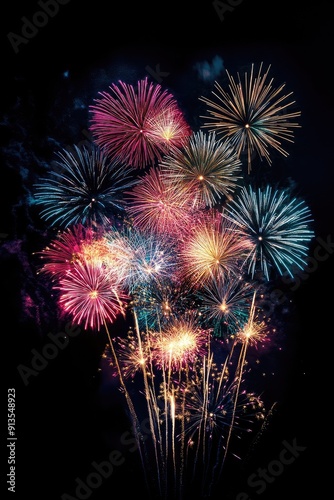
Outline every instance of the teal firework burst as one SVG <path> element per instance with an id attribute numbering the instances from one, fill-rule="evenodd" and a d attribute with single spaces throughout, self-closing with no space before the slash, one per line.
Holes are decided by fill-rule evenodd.
<path id="1" fill-rule="evenodd" d="M 130 169 L 115 161 L 110 161 L 100 148 L 93 146 L 89 147 L 79 147 L 74 145 L 72 150 L 63 149 L 57 153 L 58 160 L 53 164 L 57 167 L 35 185 L 35 197 L 37 206 L 42 206 L 41 217 L 52 226 L 66 228 L 75 224 L 82 224 L 86 226 L 106 225 L 115 220 L 124 209 L 123 204 L 123 190 L 133 185 L 136 181 L 130 175 Z"/>
<path id="2" fill-rule="evenodd" d="M 306 266 L 309 247 L 310 242 L 315 234 L 311 227 L 312 219 L 310 210 L 305 201 L 292 196 L 288 189 L 275 190 L 270 186 L 256 189 L 249 186 L 242 188 L 240 194 L 225 206 L 225 216 L 237 226 L 240 234 L 248 238 L 251 243 L 251 248 L 246 259 L 246 267 L 248 264 L 248 272 L 253 277 L 260 268 L 266 279 L 270 279 L 271 271 L 274 267 L 282 275 L 286 273 L 293 277 L 293 270 L 297 268 L 302 269 Z"/>
<path id="3" fill-rule="evenodd" d="M 213 280 L 202 287 L 204 288 L 197 293 L 201 301 L 200 310 L 202 314 L 204 324 L 213 328 L 213 337 L 229 337 L 234 334 L 244 326 L 248 319 L 250 305 L 254 289 L 254 285 L 245 281 L 240 277 L 226 282 L 220 279 Z"/>

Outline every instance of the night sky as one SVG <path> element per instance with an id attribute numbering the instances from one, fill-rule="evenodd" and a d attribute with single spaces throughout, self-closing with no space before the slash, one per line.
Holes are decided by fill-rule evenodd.
<path id="1" fill-rule="evenodd" d="M 59 317 L 50 285 L 37 274 L 40 262 L 35 253 L 42 250 L 56 233 L 41 218 L 33 199 L 33 185 L 54 158 L 54 152 L 62 147 L 90 140 L 88 107 L 111 83 L 120 80 L 133 84 L 145 77 L 160 84 L 174 95 L 193 130 L 199 128 L 204 107 L 198 98 L 202 95 L 209 96 L 215 79 L 226 83 L 226 68 L 232 75 L 262 61 L 277 84 L 285 83 L 301 113 L 293 144 L 288 144 L 289 157 L 274 155 L 273 166 L 261 165 L 253 175 L 288 184 L 307 202 L 313 217 L 314 236 L 310 248 L 309 267 L 292 287 L 279 281 L 275 285 L 289 297 L 289 306 L 274 318 L 278 332 L 272 347 L 259 355 L 264 375 L 257 384 L 268 409 L 273 405 L 275 409 L 265 431 L 254 444 L 244 450 L 244 460 L 232 460 L 213 500 L 253 500 L 304 499 L 308 493 L 313 498 L 328 498 L 324 492 L 331 485 L 328 462 L 323 450 L 332 436 L 332 424 L 328 405 L 331 399 L 329 387 L 333 329 L 334 207 L 333 198 L 333 83 L 331 75 L 333 20 L 329 2 L 321 1 L 307 7 L 305 2 L 230 1 L 230 9 L 223 13 L 223 2 L 175 2 L 122 2 L 114 9 L 100 0 L 85 3 L 75 0 L 59 2 L 57 12 L 48 17 L 35 15 L 44 3 L 30 0 L 7 3 L 1 17 L 2 68 L 1 159 L 1 204 L 0 243 L 2 290 L 2 321 L 4 389 L 1 394 L 4 401 L 8 387 L 16 390 L 16 493 L 9 493 L 3 480 L 1 486 L 8 498 L 44 500 L 76 499 L 76 478 L 86 479 L 93 470 L 92 463 L 105 461 L 112 450 L 118 450 L 125 459 L 101 485 L 85 497 L 95 500 L 146 496 L 146 486 L 138 455 L 123 437 L 131 428 L 122 397 L 102 357 L 107 339 L 104 333 L 81 332 L 37 373 L 24 381 L 18 370 L 19 365 L 29 366 L 34 353 L 41 352 L 50 339 L 50 334 L 62 331 L 69 320 Z M 285 443 L 297 445 L 295 460 L 285 465 L 272 482 L 264 481 L 264 492 L 248 483 L 249 476 L 279 460 Z M 2 470 L 8 472 L 8 451 L 3 433 L 4 460 Z M 43 26 L 22 28 L 32 18 Z M 188 498 L 200 499 L 194 487 Z M 115 322 L 113 333 L 125 326 Z"/>

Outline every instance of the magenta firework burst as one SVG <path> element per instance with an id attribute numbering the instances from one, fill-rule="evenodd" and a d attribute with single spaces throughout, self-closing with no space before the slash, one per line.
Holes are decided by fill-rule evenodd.
<path id="1" fill-rule="evenodd" d="M 90 129 L 97 144 L 104 148 L 111 157 L 116 157 L 133 168 L 143 168 L 148 165 L 152 165 L 158 160 L 173 146 L 178 146 L 190 136 L 191 131 L 177 102 L 171 93 L 164 89 L 157 83 L 149 83 L 147 78 L 137 82 L 137 87 L 122 81 L 111 84 L 109 92 L 99 92 L 100 98 L 95 99 L 95 104 L 90 106 L 91 116 L 91 122 Z"/>
<path id="2" fill-rule="evenodd" d="M 94 234 L 91 228 L 87 228 L 81 224 L 79 224 L 57 233 L 57 237 L 52 240 L 49 245 L 40 252 L 36 252 L 41 258 L 43 262 L 40 272 L 50 276 L 63 276 L 71 267 L 75 262 L 83 260 L 82 248 L 83 242 L 90 243 L 93 241 Z"/>
<path id="3" fill-rule="evenodd" d="M 113 281 L 102 266 L 87 264 L 76 263 L 64 276 L 59 279 L 59 284 L 53 288 L 60 290 L 59 303 L 63 311 L 71 315 L 74 323 L 83 324 L 85 329 L 89 328 L 100 330 L 101 326 L 106 322 L 112 323 L 119 315 L 124 313 L 127 297 L 123 291 L 116 277 Z"/>
<path id="4" fill-rule="evenodd" d="M 193 200 L 193 192 L 181 190 L 177 184 L 168 181 L 159 168 L 152 167 L 139 181 L 137 185 L 129 192 L 126 201 L 126 210 L 132 218 L 134 225 L 144 231 L 146 230 L 163 235 L 174 235 L 182 229 L 185 224 L 191 223 L 191 216 Z"/>

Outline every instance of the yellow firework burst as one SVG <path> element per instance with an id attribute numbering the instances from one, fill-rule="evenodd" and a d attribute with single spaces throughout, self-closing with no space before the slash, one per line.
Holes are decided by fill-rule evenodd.
<path id="1" fill-rule="evenodd" d="M 203 127 L 216 131 L 225 138 L 229 138 L 236 149 L 238 156 L 247 151 L 248 173 L 251 169 L 251 161 L 255 153 L 271 165 L 270 148 L 275 149 L 283 155 L 288 156 L 287 152 L 282 145 L 282 141 L 294 142 L 293 129 L 300 126 L 296 121 L 290 121 L 300 116 L 300 111 L 288 111 L 294 107 L 295 101 L 288 100 L 293 93 L 282 94 L 285 84 L 273 88 L 273 79 L 268 79 L 270 64 L 266 71 L 262 72 L 262 62 L 256 76 L 253 63 L 249 74 L 245 72 L 243 81 L 238 73 L 237 81 L 226 71 L 229 82 L 229 89 L 225 90 L 216 80 L 214 85 L 215 89 L 212 93 L 216 100 L 202 96 L 199 99 L 208 105 L 209 116 L 200 117 L 211 121 L 204 123 Z"/>
<path id="2" fill-rule="evenodd" d="M 185 275 L 195 284 L 199 283 L 204 284 L 214 279 L 219 279 L 224 281 L 232 275 L 238 275 L 242 266 L 246 253 L 249 249 L 249 242 L 247 238 L 241 239 L 238 233 L 234 230 L 234 226 L 222 219 L 219 215 L 215 218 L 209 219 L 200 224 L 192 234 L 186 239 L 186 243 L 181 251 L 181 258 L 183 262 Z"/>

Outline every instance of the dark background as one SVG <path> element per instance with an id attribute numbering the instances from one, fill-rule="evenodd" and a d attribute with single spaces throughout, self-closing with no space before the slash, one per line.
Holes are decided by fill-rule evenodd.
<path id="1" fill-rule="evenodd" d="M 8 493 L 4 479 L 2 486 L 10 499 L 57 500 L 65 493 L 75 497 L 75 478 L 85 479 L 92 471 L 92 462 L 105 460 L 113 448 L 120 450 L 127 460 L 90 495 L 91 500 L 122 498 L 132 495 L 145 497 L 145 486 L 138 456 L 120 442 L 120 436 L 130 429 L 122 398 L 101 358 L 107 338 L 84 331 L 72 339 L 67 347 L 25 386 L 17 370 L 18 364 L 29 365 L 32 348 L 40 352 L 48 341 L 48 332 L 56 333 L 64 328 L 64 321 L 57 317 L 48 286 L 37 278 L 38 260 L 34 254 L 49 242 L 50 234 L 32 202 L 32 185 L 51 160 L 56 148 L 87 140 L 88 108 L 97 94 L 119 79 L 133 83 L 160 68 L 161 83 L 174 94 L 192 127 L 199 127 L 199 93 L 209 94 L 213 82 L 202 81 L 194 66 L 219 56 L 231 74 L 247 69 L 251 63 L 269 65 L 275 82 L 286 83 L 302 113 L 294 144 L 288 145 L 289 157 L 276 157 L 269 173 L 267 166 L 261 166 L 257 175 L 268 175 L 275 181 L 288 179 L 306 201 L 313 215 L 315 236 L 310 249 L 310 266 L 290 296 L 289 312 L 278 321 L 279 341 L 262 361 L 266 375 L 262 388 L 269 407 L 276 402 L 275 411 L 264 434 L 244 461 L 233 462 L 214 497 L 220 500 L 247 500 L 237 495 L 244 491 L 253 500 L 327 498 L 331 492 L 331 474 L 327 454 L 332 448 L 331 392 L 329 388 L 331 373 L 333 322 L 333 248 L 322 250 L 323 261 L 316 258 L 320 240 L 330 242 L 333 234 L 333 86 L 332 71 L 333 17 L 329 2 L 321 1 L 308 5 L 304 2 L 241 1 L 221 19 L 212 2 L 125 2 L 119 3 L 70 1 L 25 43 L 20 44 L 16 55 L 7 35 L 11 32 L 21 36 L 23 15 L 30 20 L 40 8 L 37 1 L 8 2 L 1 10 L 1 112 L 1 251 L 3 368 L 5 384 L 2 392 L 3 406 L 8 386 L 16 389 L 16 493 Z M 246 483 L 249 475 L 279 457 L 284 440 L 306 448 L 260 495 Z M 4 476 L 8 469 L 6 451 L 2 468 Z M 7 448 L 3 431 L 2 448 Z"/>

